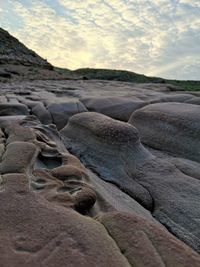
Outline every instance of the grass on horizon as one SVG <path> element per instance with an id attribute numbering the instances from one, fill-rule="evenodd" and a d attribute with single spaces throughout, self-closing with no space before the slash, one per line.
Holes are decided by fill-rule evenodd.
<path id="1" fill-rule="evenodd" d="M 83 78 L 90 79 L 112 80 L 119 81 L 127 82 L 142 83 L 166 83 L 181 87 L 183 90 L 190 91 L 200 91 L 200 81 L 184 80 L 177 80 L 167 79 L 156 77 L 149 77 L 142 74 L 139 74 L 129 71 L 120 70 L 104 69 L 83 68 L 75 70 L 66 69 L 55 67 L 54 69 L 60 73 L 65 74 L 69 77 L 76 78 L 85 77 Z"/>

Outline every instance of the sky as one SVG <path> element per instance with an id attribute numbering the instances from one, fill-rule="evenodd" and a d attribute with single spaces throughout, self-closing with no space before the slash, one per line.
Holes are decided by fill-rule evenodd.
<path id="1" fill-rule="evenodd" d="M 180 79 L 200 80 L 200 0 L 0 0 L 0 26 L 16 37 L 28 47 L 33 50 L 46 59 L 55 66 L 73 69 L 88 67 L 97 68 L 124 69 L 151 76 L 157 76 L 165 78 Z"/>

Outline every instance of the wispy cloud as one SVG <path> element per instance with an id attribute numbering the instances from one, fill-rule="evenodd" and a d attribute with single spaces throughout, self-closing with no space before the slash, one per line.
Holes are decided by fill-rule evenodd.
<path id="1" fill-rule="evenodd" d="M 95 67 L 121 69 L 126 69 L 141 73 L 173 78 L 194 79 L 199 79 L 200 67 L 200 0 L 154 0 L 150 1 L 142 0 L 114 0 L 110 1 L 106 0 L 43 0 L 39 1 L 16 0 L 8 1 L 0 0 L 1 5 L 0 14 L 0 22 L 4 28 L 8 30 L 28 46 L 50 61 L 54 65 L 73 69 L 83 67 Z"/>

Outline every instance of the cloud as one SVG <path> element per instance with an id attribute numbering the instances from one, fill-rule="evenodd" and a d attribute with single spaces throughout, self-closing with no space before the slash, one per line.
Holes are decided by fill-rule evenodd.
<path id="1" fill-rule="evenodd" d="M 0 21 L 4 27 L 29 47 L 50 61 L 54 65 L 73 69 L 83 67 L 95 67 L 121 69 L 126 69 L 141 73 L 166 77 L 173 78 L 199 79 L 200 61 L 200 4 L 199 0 L 154 0 L 150 1 L 142 0 L 114 0 L 110 1 L 106 0 L 46 0 L 36 1 L 16 0 L 12 1 L 8 0 L 1 5 L 1 9 L 7 10 L 7 17 L 9 17 L 6 22 L 5 17 L 1 16 Z M 11 19 L 14 13 L 17 18 L 17 24 Z"/>

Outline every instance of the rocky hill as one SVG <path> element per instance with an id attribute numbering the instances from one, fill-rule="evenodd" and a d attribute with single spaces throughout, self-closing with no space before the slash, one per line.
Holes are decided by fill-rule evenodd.
<path id="1" fill-rule="evenodd" d="M 0 80 L 3 81 L 31 79 L 83 79 L 94 80 L 92 79 L 103 80 L 118 81 L 138 83 L 162 83 L 171 84 L 180 88 L 178 89 L 189 90 L 195 90 L 200 91 L 200 81 L 184 81 L 172 80 L 156 77 L 149 77 L 145 75 L 129 71 L 121 70 L 104 69 L 84 68 L 73 70 L 55 67 L 51 65 L 48 61 L 39 56 L 38 54 L 33 51 L 29 49 L 22 43 L 17 39 L 11 35 L 6 31 L 0 27 Z"/>
<path id="2" fill-rule="evenodd" d="M 0 27 L 0 80 L 5 82 L 6 81 L 14 80 L 33 79 L 64 79 L 63 75 L 59 74 L 48 61 L 39 56 L 38 54 L 33 51 L 29 49 L 17 39 L 11 35 L 6 31 Z"/>
<path id="3" fill-rule="evenodd" d="M 33 51 L 29 49 L 17 39 L 11 35 L 6 31 L 4 29 L 0 28 L 0 64 L 12 64 L 28 66 L 35 66 L 48 69 L 52 69 L 54 67 L 53 66 Z"/>

